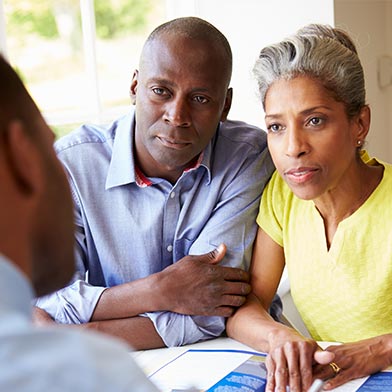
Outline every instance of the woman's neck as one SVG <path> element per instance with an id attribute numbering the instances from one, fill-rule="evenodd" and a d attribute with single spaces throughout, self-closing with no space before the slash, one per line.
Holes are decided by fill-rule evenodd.
<path id="1" fill-rule="evenodd" d="M 355 174 L 350 178 L 344 179 L 344 183 L 340 184 L 336 188 L 329 191 L 316 200 L 314 200 L 316 207 L 324 221 L 325 230 L 328 248 L 332 242 L 333 237 L 340 222 L 349 217 L 363 205 L 380 183 L 383 176 L 383 165 L 369 166 L 361 162 Z"/>

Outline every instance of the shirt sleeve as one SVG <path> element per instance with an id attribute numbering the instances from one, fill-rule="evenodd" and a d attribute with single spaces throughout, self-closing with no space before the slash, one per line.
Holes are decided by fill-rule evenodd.
<path id="1" fill-rule="evenodd" d="M 274 169 L 269 153 L 266 148 L 262 153 L 250 155 L 239 163 L 238 159 L 233 165 L 233 171 L 226 167 L 226 171 L 231 172 L 232 177 L 222 185 L 222 194 L 210 218 L 190 248 L 190 254 L 197 255 L 207 253 L 222 243 L 227 244 L 227 251 L 223 264 L 227 266 L 242 268 L 248 270 L 250 263 L 254 239 L 257 229 L 256 218 L 263 189 Z M 221 335 L 225 329 L 225 318 L 221 317 L 193 316 L 180 315 L 175 313 L 165 312 L 155 312 L 144 315 L 150 318 L 158 332 L 167 346 L 179 346 L 213 338 Z M 276 310 L 282 307 L 278 297 L 274 304 L 274 314 L 281 314 Z M 217 155 L 225 156 L 221 151 Z M 227 166 L 227 161 L 223 162 Z"/>
<path id="2" fill-rule="evenodd" d="M 198 342 L 214 338 L 219 336 L 225 331 L 225 319 L 222 317 L 192 316 L 169 312 L 152 312 L 141 315 L 150 319 L 167 347 L 175 347 Z"/>

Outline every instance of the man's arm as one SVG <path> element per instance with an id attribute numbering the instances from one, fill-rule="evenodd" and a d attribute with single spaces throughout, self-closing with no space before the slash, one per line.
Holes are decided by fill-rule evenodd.
<path id="1" fill-rule="evenodd" d="M 233 313 L 236 308 L 246 301 L 246 296 L 250 291 L 249 274 L 242 269 L 226 267 L 217 265 L 224 257 L 226 250 L 226 246 L 222 245 L 215 250 L 200 256 L 188 256 L 160 272 L 138 280 L 103 290 L 98 300 L 89 322 L 80 321 L 77 327 L 97 330 L 123 339 L 136 349 L 146 349 L 163 347 L 167 345 L 158 333 L 152 321 L 147 317 L 138 317 L 139 314 L 150 312 L 159 317 L 160 311 L 166 311 L 164 317 L 173 312 L 172 321 L 176 318 L 189 325 L 188 330 L 197 329 L 196 323 L 186 314 L 205 315 L 227 317 Z M 73 288 L 77 283 L 79 288 L 88 285 L 84 282 L 78 281 L 72 286 L 54 294 L 59 297 L 63 303 L 75 303 L 69 309 L 69 313 L 74 314 L 73 310 L 76 302 L 83 306 L 82 301 L 76 301 Z M 37 307 L 34 311 L 34 320 L 36 324 L 44 324 L 54 322 L 53 317 Z M 51 301 L 50 296 L 38 301 L 37 305 L 45 307 L 44 301 Z M 74 295 L 74 300 L 69 301 L 65 299 L 69 295 Z M 222 333 L 223 324 L 216 334 Z M 89 287 L 89 290 L 102 289 Z"/>
<path id="2" fill-rule="evenodd" d="M 214 250 L 206 254 L 198 256 L 187 256 L 160 272 L 138 280 L 106 289 L 102 294 L 91 317 L 91 321 L 97 321 L 115 319 L 134 316 L 142 313 L 158 311 L 169 311 L 182 314 L 229 317 L 234 310 L 245 302 L 246 296 L 250 291 L 249 274 L 242 269 L 226 267 L 217 265 L 223 259 L 227 249 L 223 244 Z"/>

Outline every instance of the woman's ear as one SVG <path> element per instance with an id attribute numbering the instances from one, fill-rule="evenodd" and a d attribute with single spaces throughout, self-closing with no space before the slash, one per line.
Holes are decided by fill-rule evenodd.
<path id="1" fill-rule="evenodd" d="M 358 144 L 359 140 L 362 145 L 366 138 L 370 128 L 371 114 L 371 113 L 370 109 L 368 105 L 364 105 L 361 109 L 355 121 L 357 126 L 356 133 L 355 137 Z"/>
<path id="2" fill-rule="evenodd" d="M 39 149 L 32 136 L 28 134 L 24 123 L 19 120 L 12 120 L 4 131 L 3 146 L 10 172 L 14 180 L 15 185 L 21 192 L 27 196 L 33 194 L 42 182 L 42 169 L 40 153 Z"/>

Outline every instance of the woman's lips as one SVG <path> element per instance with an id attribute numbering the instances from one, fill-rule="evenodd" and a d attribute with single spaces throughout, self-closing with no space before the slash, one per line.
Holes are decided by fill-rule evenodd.
<path id="1" fill-rule="evenodd" d="M 301 167 L 299 168 L 291 169 L 285 172 L 285 176 L 290 182 L 300 184 L 304 183 L 312 179 L 318 170 L 319 169 L 307 167 Z"/>

